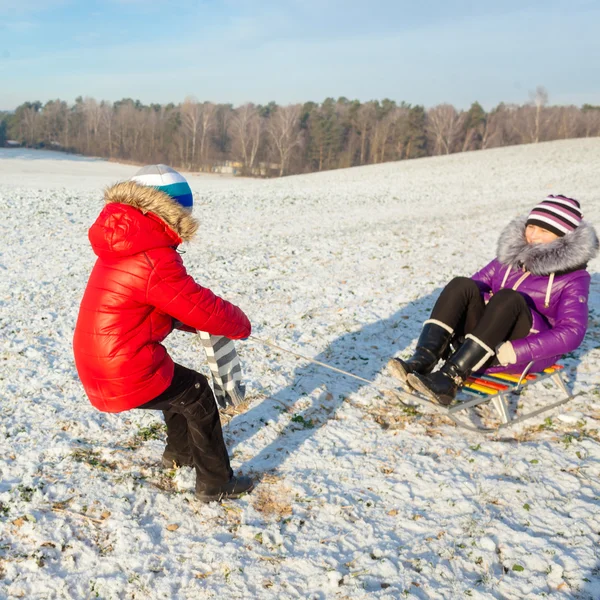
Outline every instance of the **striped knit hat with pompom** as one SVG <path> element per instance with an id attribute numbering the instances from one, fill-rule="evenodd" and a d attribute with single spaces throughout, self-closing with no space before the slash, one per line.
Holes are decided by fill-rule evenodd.
<path id="1" fill-rule="evenodd" d="M 582 220 L 583 216 L 581 211 L 580 204 L 577 200 L 561 195 L 549 195 L 547 198 L 534 207 L 528 216 L 526 225 L 535 225 L 550 231 L 560 237 L 572 232 L 579 226 Z"/>
<path id="2" fill-rule="evenodd" d="M 140 170 L 130 179 L 141 185 L 155 188 L 167 194 L 184 207 L 191 211 L 193 207 L 193 197 L 191 189 L 187 181 L 180 173 L 168 166 L 163 164 L 145 166 Z"/>

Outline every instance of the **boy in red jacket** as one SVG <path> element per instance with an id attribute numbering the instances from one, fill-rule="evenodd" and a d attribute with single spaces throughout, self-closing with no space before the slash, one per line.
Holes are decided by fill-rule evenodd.
<path id="1" fill-rule="evenodd" d="M 135 408 L 162 410 L 167 428 L 167 445 L 163 457 L 164 465 L 193 465 L 196 470 L 196 497 L 205 502 L 227 498 L 236 498 L 252 489 L 253 483 L 249 477 L 233 477 L 219 416 L 211 388 L 203 375 L 174 363 L 162 343 L 176 324 L 186 330 L 199 330 L 233 339 L 247 338 L 251 331 L 251 323 L 240 309 L 197 284 L 187 272 L 176 249 L 181 242 L 191 240 L 199 225 L 191 215 L 193 200 L 191 190 L 184 177 L 166 165 L 152 165 L 142 169 L 129 181 L 116 184 L 105 191 L 106 205 L 89 231 L 89 238 L 97 258 L 82 300 L 73 343 L 76 366 L 87 395 L 94 407 L 107 412 L 118 412 Z"/>

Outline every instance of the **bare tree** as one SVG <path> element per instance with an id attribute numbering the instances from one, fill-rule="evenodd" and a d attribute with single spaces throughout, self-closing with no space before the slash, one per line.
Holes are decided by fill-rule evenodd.
<path id="1" fill-rule="evenodd" d="M 449 104 L 440 104 L 430 109 L 427 113 L 427 131 L 435 145 L 435 154 L 448 154 L 452 151 L 456 135 L 460 129 L 461 125 L 461 117 L 453 106 Z"/>
<path id="2" fill-rule="evenodd" d="M 83 102 L 86 138 L 87 153 L 90 152 L 92 140 L 96 141 L 96 138 L 99 132 L 102 115 L 100 107 L 95 99 L 86 97 Z"/>
<path id="3" fill-rule="evenodd" d="M 102 101 L 100 105 L 100 125 L 106 134 L 106 139 L 108 158 L 112 158 L 113 154 L 113 107 L 110 102 Z"/>
<path id="4" fill-rule="evenodd" d="M 356 132 L 360 137 L 360 165 L 364 165 L 367 158 L 369 147 L 368 145 L 371 131 L 376 120 L 376 108 L 374 102 L 369 102 L 360 106 L 353 119 L 353 125 Z"/>
<path id="5" fill-rule="evenodd" d="M 28 144 L 33 146 L 35 144 L 39 120 L 40 120 L 40 112 L 34 107 L 26 107 L 22 113 L 22 127 L 24 131 L 25 139 L 27 140 Z"/>
<path id="6" fill-rule="evenodd" d="M 396 108 L 392 108 L 385 114 L 381 118 L 376 120 L 372 128 L 372 137 L 370 145 L 370 162 L 375 163 L 384 162 L 386 149 L 391 132 L 396 120 Z"/>
<path id="7" fill-rule="evenodd" d="M 514 144 L 533 143 L 535 138 L 535 108 L 530 104 L 524 106 L 512 105 L 507 105 L 504 113 L 505 121 L 505 129 L 503 139 L 501 145 Z"/>
<path id="8" fill-rule="evenodd" d="M 161 122 L 164 118 L 164 108 L 154 105 L 148 115 L 148 128 L 149 140 L 146 146 L 149 160 L 151 160 L 160 151 L 158 148 L 157 140 L 159 133 Z"/>
<path id="9" fill-rule="evenodd" d="M 600 136 L 600 107 L 592 107 L 588 108 L 584 107 L 585 110 L 582 111 L 582 115 L 583 135 L 586 137 Z"/>
<path id="10" fill-rule="evenodd" d="M 279 162 L 279 176 L 283 176 L 287 169 L 291 154 L 295 148 L 301 145 L 302 139 L 302 135 L 300 128 L 299 118 L 301 113 L 301 105 L 298 104 L 279 107 L 272 113 L 267 126 L 267 131 L 271 139 L 277 154 Z"/>
<path id="11" fill-rule="evenodd" d="M 541 140 L 543 131 L 542 128 L 546 123 L 544 116 L 544 108 L 548 99 L 548 95 L 546 91 L 542 86 L 538 86 L 534 92 L 530 92 L 530 102 L 523 106 L 516 106 L 510 111 L 509 115 L 510 129 L 518 138 L 512 143 L 537 143 Z"/>
<path id="12" fill-rule="evenodd" d="M 125 100 L 114 104 L 114 136 L 117 146 L 118 157 L 128 159 L 133 159 L 132 150 L 136 145 L 136 108 L 132 100 Z"/>
<path id="13" fill-rule="evenodd" d="M 196 161 L 196 148 L 197 138 L 201 125 L 202 110 L 200 105 L 196 99 L 192 97 L 186 97 L 181 107 L 181 114 L 182 126 L 185 133 L 191 140 L 191 157 L 186 156 L 184 160 L 187 162 L 187 167 L 191 169 L 194 168 Z"/>
<path id="14" fill-rule="evenodd" d="M 532 135 L 534 144 L 540 142 L 540 135 L 542 111 L 548 101 L 548 91 L 542 86 L 538 86 L 534 92 L 530 94 L 531 100 L 535 108 L 534 130 Z"/>
<path id="15" fill-rule="evenodd" d="M 132 121 L 132 136 L 131 155 L 143 157 L 143 149 L 145 146 L 144 142 L 146 137 L 146 131 L 148 127 L 148 109 L 145 108 L 135 110 Z"/>
<path id="16" fill-rule="evenodd" d="M 231 120 L 230 129 L 232 131 L 234 142 L 234 150 L 244 163 L 244 169 L 250 173 L 252 173 L 261 140 L 263 127 L 263 122 L 256 107 L 252 104 L 248 103 L 238 108 Z"/>
<path id="17" fill-rule="evenodd" d="M 41 130 L 42 135 L 45 141 L 55 145 L 59 144 L 66 128 L 68 108 L 65 101 L 55 100 L 53 101 L 48 101 L 44 106 L 41 112 L 40 118 Z"/>
<path id="18" fill-rule="evenodd" d="M 582 128 L 582 113 L 576 106 L 563 106 L 554 110 L 558 110 L 558 114 L 556 119 L 551 120 L 557 124 L 558 128 L 553 137 L 565 139 L 578 137 L 579 133 Z"/>
<path id="19" fill-rule="evenodd" d="M 201 128 L 200 151 L 200 157 L 202 162 L 205 163 L 207 159 L 209 136 L 215 126 L 215 120 L 216 106 L 208 102 L 202 103 L 201 116 Z"/>

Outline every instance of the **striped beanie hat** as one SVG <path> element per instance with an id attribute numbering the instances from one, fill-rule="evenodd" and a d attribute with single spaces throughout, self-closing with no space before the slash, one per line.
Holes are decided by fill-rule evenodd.
<path id="1" fill-rule="evenodd" d="M 538 226 L 554 233 L 560 237 L 572 232 L 578 227 L 582 220 L 583 216 L 581 211 L 580 204 L 577 200 L 561 195 L 550 195 L 533 208 L 528 216 L 526 224 Z"/>
<path id="2" fill-rule="evenodd" d="M 168 166 L 163 164 L 145 166 L 140 170 L 130 179 L 141 185 L 152 187 L 167 194 L 184 207 L 191 211 L 193 207 L 193 198 L 191 189 L 187 181 L 180 173 Z"/>

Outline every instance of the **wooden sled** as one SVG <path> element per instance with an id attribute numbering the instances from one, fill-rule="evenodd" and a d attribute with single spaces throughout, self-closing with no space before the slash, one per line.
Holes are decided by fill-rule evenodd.
<path id="1" fill-rule="evenodd" d="M 487 374 L 469 377 L 460 390 L 455 402 L 448 407 L 441 406 L 413 390 L 401 389 L 399 395 L 400 399 L 404 404 L 413 402 L 436 408 L 437 412 L 446 415 L 460 427 L 477 432 L 491 433 L 535 417 L 566 403 L 574 397 L 569 391 L 563 376 L 563 365 L 555 364 L 539 373 L 529 373 L 531 362 L 520 375 L 504 373 Z M 565 395 L 560 400 L 522 415 L 511 417 L 509 409 L 511 396 L 518 396 L 525 387 L 550 379 Z M 500 423 L 495 427 L 486 427 L 466 423 L 459 418 L 460 413 L 489 402 L 499 417 Z"/>

